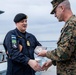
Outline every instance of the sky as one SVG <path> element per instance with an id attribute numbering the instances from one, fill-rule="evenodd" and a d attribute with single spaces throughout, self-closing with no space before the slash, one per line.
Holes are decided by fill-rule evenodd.
<path id="1" fill-rule="evenodd" d="M 50 14 L 51 10 L 52 10 L 52 6 L 50 2 L 53 0 L 0 0 L 0 10 L 6 11 L 5 12 L 5 13 L 0 15 L 0 42 L 3 42 L 3 40 L 5 36 L 8 31 L 14 29 L 16 27 L 14 22 L 13 21 L 14 18 L 16 14 L 20 13 L 24 13 L 24 14 L 28 15 L 28 23 L 27 32 L 31 33 L 36 36 L 36 38 L 40 41 L 45 41 L 58 40 L 58 39 L 60 35 L 60 31 L 63 26 L 65 23 L 63 22 L 58 22 L 57 18 L 53 15 Z M 76 12 L 76 1 L 74 0 L 68 0 L 70 1 L 72 10 L 75 15 Z"/>

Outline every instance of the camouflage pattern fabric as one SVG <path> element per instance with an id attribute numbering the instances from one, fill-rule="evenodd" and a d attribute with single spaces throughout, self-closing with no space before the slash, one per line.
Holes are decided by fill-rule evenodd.
<path id="1" fill-rule="evenodd" d="M 51 14 L 54 14 L 54 11 L 58 5 L 64 1 L 66 0 L 54 0 L 52 1 L 51 2 L 51 3 L 53 7 L 52 12 L 51 10 Z"/>
<path id="2" fill-rule="evenodd" d="M 61 31 L 61 34 L 58 42 L 57 43 L 57 48 L 55 50 L 49 51 L 47 52 L 46 56 L 56 63 L 57 69 L 57 75 L 76 75 L 76 17 L 74 14 L 65 24 Z"/>

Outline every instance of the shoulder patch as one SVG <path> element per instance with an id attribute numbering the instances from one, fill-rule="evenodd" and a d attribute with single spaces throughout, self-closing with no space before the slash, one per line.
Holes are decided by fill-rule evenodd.
<path id="1" fill-rule="evenodd" d="M 17 48 L 17 40 L 15 35 L 11 35 L 12 45 L 13 48 Z"/>

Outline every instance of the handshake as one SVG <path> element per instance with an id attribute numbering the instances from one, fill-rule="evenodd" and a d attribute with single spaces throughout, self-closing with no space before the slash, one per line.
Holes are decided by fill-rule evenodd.
<path id="1" fill-rule="evenodd" d="M 34 52 L 38 57 L 41 56 L 42 59 L 38 59 L 40 58 L 35 58 L 35 60 L 30 59 L 28 63 L 32 69 L 34 69 L 36 71 L 43 71 L 48 69 L 52 64 L 51 60 L 44 62 L 44 64 L 42 64 L 42 66 L 38 63 L 42 63 L 42 61 L 40 60 L 44 59 L 42 60 L 46 60 L 43 58 L 42 57 L 43 57 L 47 56 L 46 55 L 47 49 L 46 51 L 47 48 L 46 47 L 38 46 L 37 46 L 34 51 Z"/>

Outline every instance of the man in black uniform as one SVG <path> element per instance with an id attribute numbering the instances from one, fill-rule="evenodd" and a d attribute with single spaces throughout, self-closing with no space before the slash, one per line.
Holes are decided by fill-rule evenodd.
<path id="1" fill-rule="evenodd" d="M 14 21 L 16 25 L 16 29 L 9 31 L 5 37 L 3 44 L 5 49 L 8 56 L 8 58 L 7 63 L 8 61 L 7 66 L 8 64 L 7 69 L 7 74 L 5 75 L 35 75 L 35 71 L 40 71 L 41 69 L 40 65 L 38 64 L 36 60 L 34 60 L 34 50 L 36 46 L 41 46 L 41 45 L 37 40 L 34 35 L 30 34 L 31 33 L 26 32 L 27 24 L 27 15 L 23 14 L 24 13 L 20 13 L 16 15 L 14 19 Z"/>

